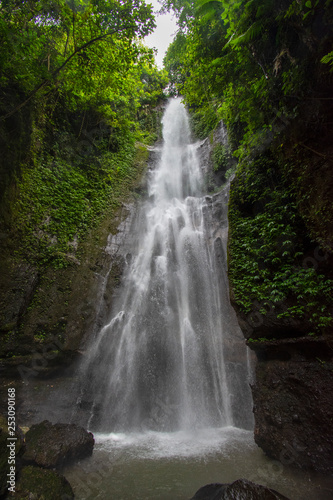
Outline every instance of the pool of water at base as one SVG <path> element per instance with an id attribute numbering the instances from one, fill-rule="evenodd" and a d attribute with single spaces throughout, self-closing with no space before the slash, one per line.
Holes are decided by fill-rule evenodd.
<path id="1" fill-rule="evenodd" d="M 92 456 L 62 471 L 73 487 L 76 500 L 189 500 L 200 487 L 213 482 L 230 483 L 241 477 L 277 490 L 292 500 L 333 500 L 333 479 L 319 474 L 307 473 L 293 469 L 289 466 L 267 458 L 261 449 L 254 443 L 253 432 L 229 427 L 218 429 L 195 429 L 191 432 L 180 431 L 173 433 L 150 432 L 134 434 L 95 434 L 95 448 Z"/>

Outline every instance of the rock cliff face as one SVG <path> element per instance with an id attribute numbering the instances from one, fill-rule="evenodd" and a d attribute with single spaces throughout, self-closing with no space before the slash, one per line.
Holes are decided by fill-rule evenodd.
<path id="1" fill-rule="evenodd" d="M 133 207 L 142 193 L 141 181 L 147 166 L 149 148 L 141 143 L 136 143 L 133 133 L 115 131 L 95 108 L 73 111 L 60 99 L 49 120 L 46 103 L 29 103 L 0 124 L 0 141 L 3 151 L 0 162 L 0 373 L 16 379 L 48 375 L 71 364 L 80 353 L 86 337 L 94 334 L 109 311 L 109 298 L 118 285 L 125 263 L 125 257 L 118 252 L 128 234 L 128 224 L 134 213 Z M 152 111 L 145 106 L 145 113 L 150 120 L 146 132 L 160 137 L 159 120 L 164 105 L 162 100 Z M 15 87 L 12 92 L 8 89 L 5 107 L 16 108 L 12 101 L 24 102 L 24 97 L 16 95 Z"/>
<path id="2" fill-rule="evenodd" d="M 329 473 L 333 473 L 333 342 L 332 319 L 333 307 L 332 296 L 332 218 L 331 203 L 333 198 L 332 151 L 330 144 L 330 133 L 324 126 L 316 137 L 303 127 L 296 131 L 294 126 L 284 133 L 285 144 L 282 138 L 244 165 L 240 165 L 231 187 L 229 210 L 229 275 L 231 286 L 231 299 L 247 343 L 257 356 L 255 382 L 252 388 L 255 420 L 255 441 L 269 456 L 296 467 Z M 332 114 L 328 106 L 326 113 L 326 121 Z M 307 147 L 299 147 L 301 141 Z"/>
<path id="3" fill-rule="evenodd" d="M 137 174 L 118 208 L 110 205 L 96 226 L 90 230 L 82 242 L 74 241 L 72 254 L 65 257 L 71 260 L 68 267 L 57 269 L 51 266 L 43 268 L 20 261 L 9 248 L 7 242 L 4 243 L 4 253 L 1 260 L 0 301 L 1 306 L 0 321 L 0 360 L 3 373 L 7 376 L 28 379 L 32 376 L 44 376 L 70 365 L 84 347 L 85 338 L 94 334 L 109 313 L 110 297 L 117 289 L 125 264 L 126 244 L 125 240 L 130 237 L 128 229 L 135 212 L 134 207 L 137 195 L 134 190 L 140 181 L 147 164 L 147 150 L 139 147 L 136 162 Z M 124 252 L 119 252 L 121 246 Z"/>
<path id="4" fill-rule="evenodd" d="M 216 128 L 206 139 L 202 141 L 198 148 L 198 153 L 204 178 L 204 188 L 206 193 L 215 192 L 220 189 L 221 185 L 226 182 L 226 172 L 234 167 L 235 161 L 230 154 L 226 127 L 221 120 Z"/>
<path id="5" fill-rule="evenodd" d="M 4 262 L 10 265 L 3 274 L 1 296 L 3 306 L 2 311 L 3 321 L 1 325 L 1 347 L 2 365 L 8 373 L 17 374 L 17 367 L 23 364 L 31 368 L 37 376 L 50 372 L 56 367 L 73 359 L 86 335 L 92 333 L 107 314 L 108 297 L 120 279 L 124 263 L 123 258 L 117 251 L 126 231 L 126 222 L 132 214 L 133 206 L 129 203 L 123 205 L 111 219 L 108 213 L 96 229 L 94 229 L 80 246 L 80 258 L 75 257 L 75 262 L 65 269 L 48 269 L 41 274 L 39 269 L 23 264 L 19 265 L 9 258 Z M 33 363 L 33 358 L 38 354 L 43 356 L 46 347 L 48 353 L 43 363 Z"/>
<path id="6" fill-rule="evenodd" d="M 310 339 L 306 336 L 293 339 L 289 338 L 276 341 L 268 341 L 259 343 L 255 348 L 258 359 L 256 371 L 256 382 L 252 389 L 254 404 L 255 426 L 255 442 L 270 456 L 279 460 L 284 464 L 331 474 L 333 470 L 332 458 L 333 454 L 333 441 L 332 432 L 333 410 L 332 400 L 333 380 L 332 345 L 320 339 Z"/>

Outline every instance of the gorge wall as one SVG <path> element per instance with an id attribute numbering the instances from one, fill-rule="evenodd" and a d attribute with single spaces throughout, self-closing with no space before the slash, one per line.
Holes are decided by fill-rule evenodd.
<path id="1" fill-rule="evenodd" d="M 252 388 L 255 420 L 255 440 L 269 456 L 297 467 L 332 473 L 333 435 L 332 429 L 333 413 L 333 358 L 332 316 L 333 310 L 332 283 L 332 210 L 333 188 L 332 163 L 333 159 L 332 136 L 332 101 L 320 98 L 319 90 L 311 103 L 305 103 L 301 118 L 290 126 L 267 147 L 239 165 L 236 176 L 231 185 L 229 212 L 229 276 L 231 284 L 231 299 L 248 346 L 257 354 L 256 382 Z M 311 121 L 318 125 L 311 129 Z"/>
<path id="2" fill-rule="evenodd" d="M 311 111 L 323 124 L 314 135 L 309 127 L 292 124 L 282 132 L 278 140 L 267 137 L 267 142 L 246 161 L 240 162 L 231 183 L 228 217 L 229 221 L 228 269 L 230 285 L 230 298 L 247 344 L 256 356 L 254 381 L 252 387 L 255 441 L 269 456 L 291 466 L 332 474 L 333 435 L 332 431 L 333 411 L 332 391 L 333 387 L 333 347 L 332 326 L 333 300 L 332 209 L 333 190 L 331 130 L 324 122 L 331 123 L 332 109 L 325 101 L 304 107 L 303 119 L 307 120 Z M 219 144 L 227 145 L 227 130 L 221 122 L 212 135 L 199 147 L 207 181 L 207 189 L 214 191 L 225 179 L 225 173 L 236 171 L 231 159 L 219 169 L 214 168 L 214 151 Z M 213 206 L 217 207 L 220 194 L 212 195 Z"/>
<path id="3" fill-rule="evenodd" d="M 33 107 L 18 113 L 0 126 L 0 138 L 5 152 L 0 161 L 1 180 L 0 233 L 1 240 L 0 285 L 0 355 L 2 375 L 19 380 L 48 376 L 71 365 L 78 356 L 87 335 L 92 335 L 107 314 L 110 296 L 118 286 L 125 259 L 118 251 L 127 231 L 127 223 L 133 215 L 133 204 L 142 194 L 142 182 L 149 154 L 147 145 L 133 142 L 133 138 L 118 136 L 96 112 L 71 113 L 61 106 L 51 121 L 47 121 L 44 109 Z M 157 108 L 149 114 L 152 126 L 158 137 L 161 108 Z"/>
<path id="4" fill-rule="evenodd" d="M 332 107 L 325 101 L 303 111 L 305 115 L 321 116 L 321 124 L 313 135 L 311 125 L 299 127 L 294 122 L 279 138 L 239 166 L 231 187 L 229 207 L 229 271 L 231 300 L 248 345 L 257 355 L 256 380 L 253 389 L 256 443 L 270 456 L 290 465 L 331 473 L 333 444 L 332 425 L 332 285 L 332 222 L 331 203 L 333 196 L 331 129 Z M 117 289 L 124 265 L 124 251 L 120 254 L 117 249 L 122 245 L 133 214 L 133 203 L 145 190 L 142 176 L 147 163 L 148 150 L 138 144 L 131 161 L 134 167 L 125 190 L 112 197 L 103 213 L 81 241 L 70 239 L 67 253 L 61 252 L 57 256 L 66 261 L 66 266 L 39 266 L 34 259 L 22 259 L 15 253 L 22 233 L 15 233 L 15 219 L 20 212 L 9 212 L 7 201 L 3 200 L 1 237 L 3 253 L 1 264 L 1 367 L 6 375 L 26 378 L 51 375 L 70 365 L 80 353 L 85 337 L 99 327 L 108 311 L 111 296 Z M 224 146 L 225 130 L 222 123 L 198 149 L 205 168 L 206 186 L 215 219 L 224 219 L 227 214 L 219 212 L 219 196 L 214 193 L 233 170 L 234 164 Z M 20 173 L 5 189 L 11 200 L 19 198 Z M 38 149 L 38 139 L 30 143 L 28 138 L 23 150 L 33 155 L 32 144 Z M 65 151 L 70 155 L 69 140 L 61 134 Z M 72 127 L 80 129 L 82 117 Z M 102 138 L 106 132 L 98 132 L 97 137 Z M 82 140 L 72 147 L 82 147 Z M 92 120 L 91 129 L 96 131 Z"/>

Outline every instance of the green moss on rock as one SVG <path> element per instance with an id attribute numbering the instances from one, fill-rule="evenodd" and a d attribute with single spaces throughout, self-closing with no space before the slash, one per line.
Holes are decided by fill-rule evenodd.
<path id="1" fill-rule="evenodd" d="M 0 498 L 6 492 L 7 488 L 7 483 L 8 475 L 10 471 L 10 465 L 8 462 L 9 453 L 9 449 L 7 446 L 9 442 L 8 440 L 9 436 L 8 431 L 8 421 L 6 416 L 0 415 Z M 23 443 L 23 439 L 19 431 L 15 433 L 16 440 L 15 443 L 16 469 L 17 471 L 17 458 L 21 456 L 24 447 Z M 13 441 L 10 442 L 13 443 Z"/>
<path id="2" fill-rule="evenodd" d="M 26 435 L 26 449 L 22 459 L 27 463 L 34 463 L 43 467 L 59 467 L 71 461 L 87 457 L 92 454 L 94 443 L 93 435 L 82 428 L 74 424 L 64 424 L 60 423 L 52 425 L 49 421 L 46 420 L 38 424 L 33 425 Z"/>
<path id="3" fill-rule="evenodd" d="M 27 466 L 22 469 L 17 484 L 14 498 L 18 498 L 22 500 L 28 500 L 32 498 L 35 500 L 69 500 L 74 499 L 74 493 L 69 483 L 64 476 L 61 475 L 54 471 L 44 469 L 32 466 Z"/>
<path id="4" fill-rule="evenodd" d="M 8 471 L 9 473 L 8 466 L 7 440 L 8 435 L 5 433 L 3 429 L 1 429 L 0 432 L 0 497 L 4 494 L 6 490 L 7 477 Z"/>

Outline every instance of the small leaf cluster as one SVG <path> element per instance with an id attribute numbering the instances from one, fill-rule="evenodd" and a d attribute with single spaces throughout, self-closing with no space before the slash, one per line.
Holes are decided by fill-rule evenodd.
<path id="1" fill-rule="evenodd" d="M 228 161 L 228 153 L 226 148 L 227 147 L 220 143 L 217 143 L 214 147 L 212 153 L 213 166 L 213 170 L 216 172 L 221 171 L 226 171 L 228 167 L 229 162 Z"/>

